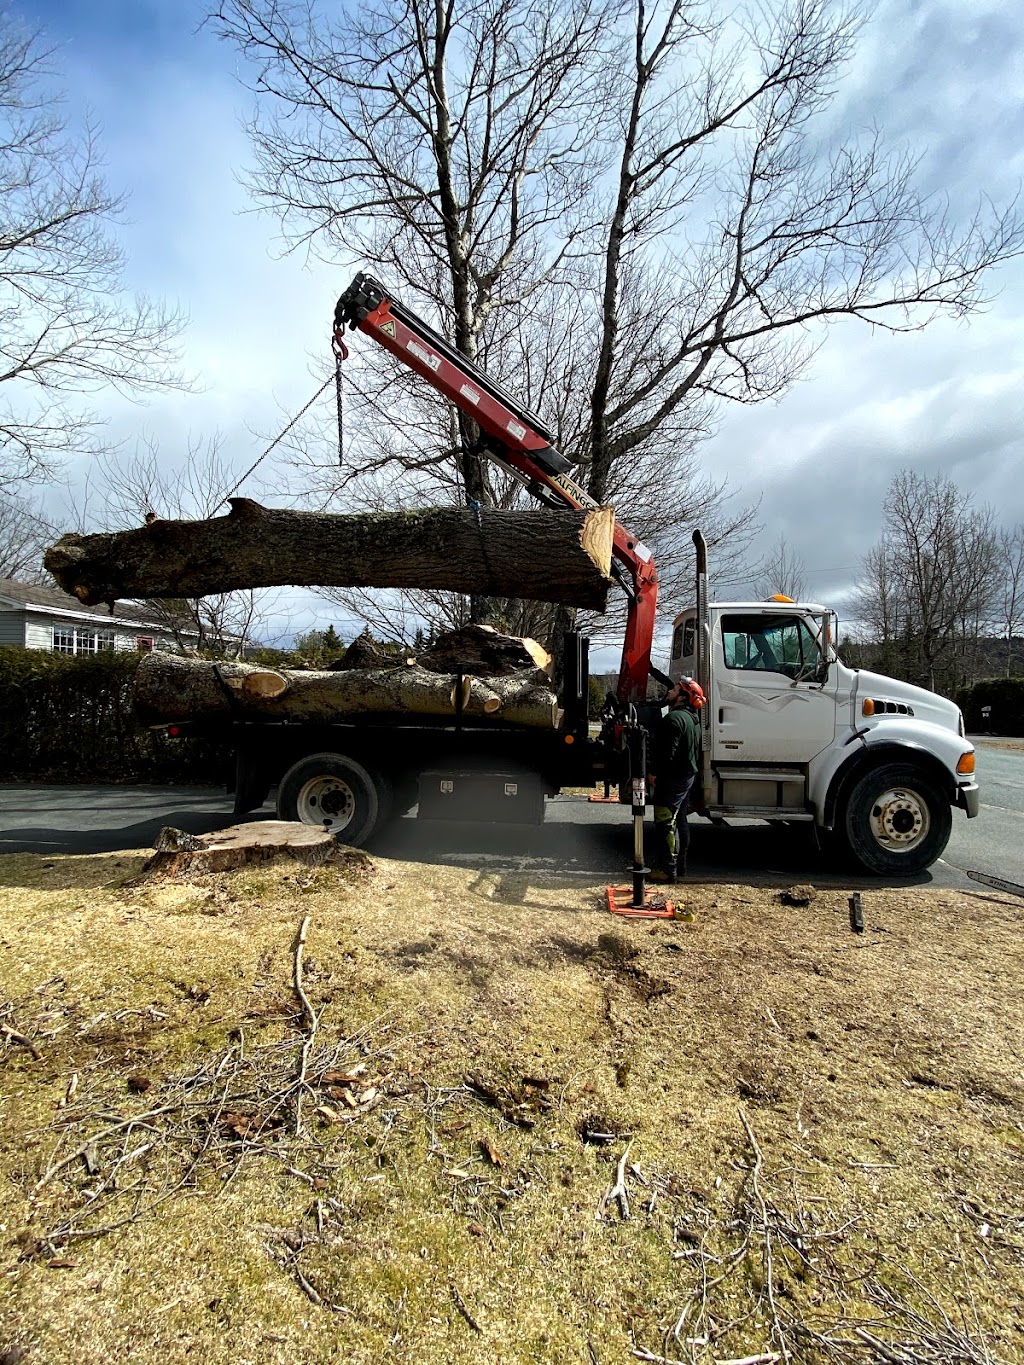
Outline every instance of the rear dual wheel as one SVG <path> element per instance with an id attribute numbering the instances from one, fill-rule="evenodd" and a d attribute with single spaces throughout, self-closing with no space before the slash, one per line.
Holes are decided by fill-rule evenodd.
<path id="1" fill-rule="evenodd" d="M 388 815 L 391 807 L 391 783 L 385 775 L 364 766 L 353 758 L 339 753 L 318 753 L 302 759 L 286 772 L 278 787 L 277 806 L 278 818 L 323 827 L 341 842 L 356 847 L 363 846 Z"/>

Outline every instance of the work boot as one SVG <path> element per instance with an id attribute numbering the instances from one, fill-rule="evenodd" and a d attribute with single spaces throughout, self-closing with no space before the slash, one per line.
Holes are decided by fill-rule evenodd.
<path id="1" fill-rule="evenodd" d="M 677 875 L 675 866 L 667 866 L 669 867 L 655 868 L 650 874 L 648 880 L 653 883 L 658 884 L 675 884 L 677 881 Z"/>

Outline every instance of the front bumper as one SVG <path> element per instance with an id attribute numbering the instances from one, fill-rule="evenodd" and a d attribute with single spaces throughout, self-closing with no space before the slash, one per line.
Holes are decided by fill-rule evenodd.
<path id="1" fill-rule="evenodd" d="M 980 790 L 977 783 L 958 785 L 956 801 L 957 806 L 965 810 L 968 818 L 974 818 L 979 814 L 980 804 Z"/>

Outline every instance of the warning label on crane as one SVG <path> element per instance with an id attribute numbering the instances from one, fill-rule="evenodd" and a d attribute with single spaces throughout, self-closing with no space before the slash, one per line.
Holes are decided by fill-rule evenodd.
<path id="1" fill-rule="evenodd" d="M 439 370 L 441 365 L 441 357 L 437 355 L 413 339 L 406 342 L 407 349 L 435 372 Z"/>
<path id="2" fill-rule="evenodd" d="M 379 324 L 380 330 L 382 332 L 394 339 L 396 336 L 396 329 L 395 322 L 390 319 Z"/>

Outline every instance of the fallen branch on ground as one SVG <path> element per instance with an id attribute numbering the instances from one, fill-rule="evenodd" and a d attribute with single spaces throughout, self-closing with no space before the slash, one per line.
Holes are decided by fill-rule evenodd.
<path id="1" fill-rule="evenodd" d="M 629 1153 L 633 1144 L 631 1140 L 627 1145 L 618 1163 L 615 1183 L 609 1189 L 602 1200 L 598 1214 L 598 1219 L 602 1218 L 613 1201 L 618 1201 L 620 1216 L 624 1220 L 630 1218 L 630 1210 L 628 1196 L 625 1181 L 626 1167 Z"/>
<path id="2" fill-rule="evenodd" d="M 303 952 L 311 916 L 307 915 L 302 920 L 295 943 L 293 981 L 295 992 L 299 1000 L 306 1023 L 302 1043 L 296 1079 L 296 1089 L 294 1127 L 297 1136 L 301 1133 L 303 1096 L 307 1089 L 307 1072 L 310 1052 L 315 1040 L 319 1023 L 319 1017 L 312 1007 L 303 985 Z"/>

